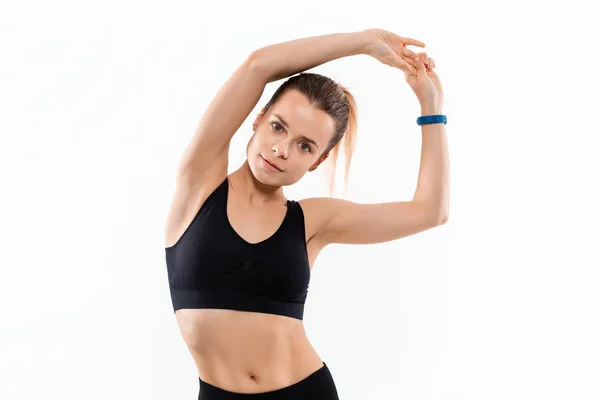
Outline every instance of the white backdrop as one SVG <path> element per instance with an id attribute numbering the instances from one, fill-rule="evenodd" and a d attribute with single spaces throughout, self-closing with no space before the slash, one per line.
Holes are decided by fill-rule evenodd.
<path id="1" fill-rule="evenodd" d="M 195 367 L 176 326 L 169 295 L 164 254 L 164 223 L 173 192 L 175 167 L 210 99 L 249 53 L 262 46 L 308 36 L 378 27 L 424 41 L 444 86 L 451 169 L 450 219 L 446 225 L 395 242 L 366 246 L 331 245 L 321 253 L 314 268 L 304 319 L 311 342 L 332 372 L 342 400 L 373 399 L 600 399 L 600 315 L 598 229 L 600 220 L 598 99 L 600 58 L 591 37 L 600 35 L 594 15 L 581 1 L 483 3 L 472 1 L 389 2 L 305 1 L 299 3 L 278 1 L 223 2 L 5 2 L 0 9 L 0 170 L 2 175 L 0 313 L 0 399 L 196 399 L 199 388 Z M 356 95 L 359 111 L 359 137 L 346 198 L 357 202 L 410 201 L 416 186 L 421 147 L 418 102 L 400 72 L 363 55 L 339 59 L 313 69 L 346 85 Z M 231 150 L 230 171 L 241 165 L 253 118 L 283 80 L 268 85 L 259 103 L 235 136 Z M 326 195 L 325 174 L 314 173 L 285 190 L 289 199 Z"/>

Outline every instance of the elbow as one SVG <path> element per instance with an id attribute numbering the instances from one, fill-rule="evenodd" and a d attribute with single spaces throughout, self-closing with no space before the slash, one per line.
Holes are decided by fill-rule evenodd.
<path id="1" fill-rule="evenodd" d="M 252 68 L 256 69 L 257 65 L 258 65 L 259 55 L 260 50 L 255 50 L 246 57 L 245 63 Z"/>
<path id="2" fill-rule="evenodd" d="M 449 212 L 446 210 L 442 210 L 438 215 L 438 220 L 437 218 L 438 224 L 439 225 L 443 225 L 448 221 L 449 217 Z"/>
<path id="3" fill-rule="evenodd" d="M 278 56 L 270 54 L 262 48 L 252 52 L 247 58 L 246 63 L 249 67 L 249 70 L 253 72 L 257 76 L 259 76 L 261 80 L 267 84 L 290 76 L 291 72 L 287 71 L 281 71 L 279 68 L 279 63 L 272 58 Z"/>
<path id="4" fill-rule="evenodd" d="M 269 80 L 268 72 L 264 66 L 264 61 L 263 63 L 261 53 L 261 48 L 252 52 L 246 59 L 245 63 L 248 67 L 247 68 L 251 71 L 255 73 L 259 74 Z"/>
<path id="5" fill-rule="evenodd" d="M 448 201 L 443 201 L 439 203 L 437 203 L 437 206 L 433 209 L 437 210 L 437 220 L 439 225 L 443 225 L 444 224 L 448 221 L 449 217 L 449 206 Z"/>
<path id="6" fill-rule="evenodd" d="M 448 211 L 441 207 L 430 207 L 429 210 L 429 214 L 431 217 L 430 219 L 434 225 L 435 226 L 443 225 L 447 222 L 449 218 L 449 214 Z"/>
<path id="7" fill-rule="evenodd" d="M 443 214 L 442 218 L 440 218 L 438 223 L 439 225 L 443 225 L 447 222 L 449 218 L 448 214 Z"/>
<path id="8" fill-rule="evenodd" d="M 436 226 L 445 224 L 449 218 L 449 212 L 448 208 L 438 202 L 427 202 L 427 206 L 425 208 L 426 212 L 428 216 L 427 219 Z"/>

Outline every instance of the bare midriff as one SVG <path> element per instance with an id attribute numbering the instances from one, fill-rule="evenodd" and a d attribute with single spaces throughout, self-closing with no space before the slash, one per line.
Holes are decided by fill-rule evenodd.
<path id="1" fill-rule="evenodd" d="M 252 312 L 216 309 L 179 309 L 175 314 L 181 334 L 195 362 L 199 376 L 203 381 L 225 390 L 238 393 L 259 393 L 277 390 L 297 383 L 323 367 L 322 361 L 308 340 L 302 320 L 285 316 Z"/>

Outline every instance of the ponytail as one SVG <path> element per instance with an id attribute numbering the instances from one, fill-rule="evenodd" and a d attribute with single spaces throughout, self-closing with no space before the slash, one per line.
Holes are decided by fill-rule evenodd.
<path id="1" fill-rule="evenodd" d="M 332 196 L 335 183 L 336 170 L 336 166 L 341 146 L 343 141 L 345 159 L 344 182 L 344 196 L 346 192 L 350 167 L 353 154 L 356 146 L 357 134 L 357 105 L 354 97 L 347 88 L 339 84 L 338 84 L 344 93 L 348 103 L 348 122 L 345 131 L 341 140 L 333 147 L 329 153 L 328 168 L 328 195 Z"/>

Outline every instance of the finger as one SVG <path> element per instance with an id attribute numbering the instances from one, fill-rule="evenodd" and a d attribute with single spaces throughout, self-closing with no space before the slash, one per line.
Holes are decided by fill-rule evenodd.
<path id="1" fill-rule="evenodd" d="M 432 64 L 432 59 L 428 57 L 424 62 L 425 62 L 425 64 L 427 71 L 431 71 L 433 67 Z"/>
<path id="2" fill-rule="evenodd" d="M 406 62 L 413 66 L 414 66 L 414 61 L 413 61 L 416 56 L 416 54 L 412 51 L 406 48 L 404 44 L 402 44 L 402 45 L 398 50 L 394 49 L 393 49 L 395 53 L 399 56 Z"/>
<path id="3" fill-rule="evenodd" d="M 423 57 L 421 58 L 427 70 L 430 71 L 432 67 L 431 58 L 429 57 L 427 57 L 426 53 L 423 53 Z"/>
<path id="4" fill-rule="evenodd" d="M 402 57 L 402 61 L 403 60 L 407 63 L 414 67 L 416 65 L 414 61 L 414 58 L 404 57 Z"/>
<path id="5" fill-rule="evenodd" d="M 430 73 L 434 69 L 436 65 L 434 60 L 433 59 L 429 57 L 427 61 L 427 68 Z"/>
<path id="6" fill-rule="evenodd" d="M 417 69 L 407 62 L 403 60 L 400 60 L 400 69 L 402 69 L 405 73 L 409 73 L 412 75 L 416 75 L 417 73 Z"/>
<path id="7" fill-rule="evenodd" d="M 416 57 L 415 58 L 415 63 L 417 60 L 421 62 L 422 65 L 425 61 L 423 58 L 423 54 L 425 53 L 418 53 Z M 427 64 L 425 64 L 425 67 L 427 67 Z"/>
<path id="8" fill-rule="evenodd" d="M 416 56 L 413 52 L 403 47 L 398 51 L 394 50 L 395 53 L 401 58 L 408 63 L 414 66 L 414 61 L 413 61 Z"/>
<path id="9" fill-rule="evenodd" d="M 405 76 L 406 81 L 409 82 L 409 80 L 416 78 L 417 75 L 416 70 L 417 69 L 412 68 L 410 69 L 406 69 L 403 71 Z"/>
<path id="10" fill-rule="evenodd" d="M 403 46 L 400 50 L 400 51 L 402 55 L 410 58 L 413 59 L 418 55 L 411 50 Z"/>
<path id="11" fill-rule="evenodd" d="M 398 64 L 397 67 L 402 70 L 402 71 L 412 73 L 410 74 L 416 73 L 416 71 L 414 59 L 404 57 L 396 53 L 396 56 Z"/>
<path id="12" fill-rule="evenodd" d="M 418 58 L 415 58 L 417 73 L 418 74 L 420 75 L 421 74 L 424 72 L 425 66 L 421 58 L 420 57 L 416 57 Z"/>
<path id="13" fill-rule="evenodd" d="M 403 59 L 412 61 L 418 56 L 412 52 L 403 52 L 399 55 L 401 55 Z"/>
<path id="14" fill-rule="evenodd" d="M 409 45 L 411 45 L 421 47 L 426 47 L 425 43 L 421 41 L 419 41 L 415 39 L 402 37 L 401 39 L 402 41 L 404 46 Z"/>
<path id="15" fill-rule="evenodd" d="M 423 63 L 427 64 L 427 54 L 423 52 L 419 53 L 417 53 L 417 57 L 419 57 Z"/>

